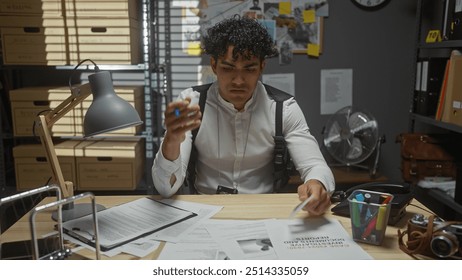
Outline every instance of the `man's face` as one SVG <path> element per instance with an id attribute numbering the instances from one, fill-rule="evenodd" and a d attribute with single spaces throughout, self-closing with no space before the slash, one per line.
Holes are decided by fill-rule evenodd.
<path id="1" fill-rule="evenodd" d="M 222 57 L 219 57 L 216 61 L 212 56 L 211 61 L 212 68 L 217 77 L 219 88 L 219 92 L 223 99 L 233 104 L 235 108 L 239 111 L 243 109 L 245 104 L 251 97 L 261 74 L 264 68 L 265 62 L 260 61 L 259 57 L 251 57 L 248 61 L 239 55 L 235 61 L 232 56 L 233 46 L 230 46 L 226 54 Z"/>

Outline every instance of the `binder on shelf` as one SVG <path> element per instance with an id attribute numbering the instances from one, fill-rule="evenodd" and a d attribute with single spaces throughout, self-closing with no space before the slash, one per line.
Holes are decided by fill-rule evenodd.
<path id="1" fill-rule="evenodd" d="M 416 88 L 414 102 L 414 113 L 426 116 L 434 116 L 436 112 L 441 88 L 444 76 L 445 69 L 447 60 L 446 58 L 430 58 L 420 61 L 421 65 L 420 82 L 421 82 L 420 87 L 418 85 Z"/>
<path id="2" fill-rule="evenodd" d="M 416 67 L 416 72 L 415 87 L 415 91 L 420 91 L 421 87 L 421 80 L 422 66 L 422 62 L 420 61 L 418 61 Z"/>
<path id="3" fill-rule="evenodd" d="M 435 120 L 441 120 L 445 98 L 447 86 L 448 75 L 450 64 L 450 59 L 448 59 L 446 63 L 445 71 L 444 73 L 443 80 L 442 84 L 438 101 L 437 109 L 435 115 Z"/>
<path id="4" fill-rule="evenodd" d="M 448 78 L 446 87 L 446 91 L 441 121 L 461 125 L 462 125 L 462 79 L 460 79 L 462 72 L 462 54 L 458 51 L 453 51 L 451 54 L 450 62 L 448 70 Z"/>
<path id="5" fill-rule="evenodd" d="M 416 69 L 415 84 L 413 99 L 413 112 L 415 112 L 416 114 L 417 109 L 417 105 L 420 94 L 421 86 L 422 65 L 422 64 L 421 60 L 420 62 L 419 60 L 416 65 Z"/>
<path id="6" fill-rule="evenodd" d="M 447 12 L 446 24 L 447 26 L 447 36 L 449 40 L 462 40 L 462 0 L 447 0 L 446 4 Z"/>
<path id="7" fill-rule="evenodd" d="M 450 40 L 450 39 L 452 35 L 452 25 L 454 10 L 455 4 L 454 0 L 445 0 L 444 7 L 443 21 L 442 34 L 443 40 Z"/>

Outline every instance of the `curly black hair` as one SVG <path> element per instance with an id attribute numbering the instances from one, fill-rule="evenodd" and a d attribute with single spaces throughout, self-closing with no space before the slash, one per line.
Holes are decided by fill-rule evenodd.
<path id="1" fill-rule="evenodd" d="M 226 19 L 218 23 L 214 26 L 208 29 L 206 35 L 202 37 L 202 47 L 205 53 L 217 59 L 222 56 L 224 56 L 227 51 L 229 46 L 234 46 L 233 55 L 233 59 L 237 59 L 239 55 L 247 59 L 253 56 L 259 57 L 261 60 L 278 55 L 278 50 L 273 40 L 264 26 L 260 24 L 257 20 L 246 17 L 241 17 L 237 15 L 233 17 Z"/>

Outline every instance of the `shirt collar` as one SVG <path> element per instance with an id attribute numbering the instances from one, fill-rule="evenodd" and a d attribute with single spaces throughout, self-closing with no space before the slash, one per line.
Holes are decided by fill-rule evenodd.
<path id="1" fill-rule="evenodd" d="M 249 111 L 247 110 L 251 109 L 256 102 L 257 98 L 257 92 L 261 91 L 260 88 L 261 84 L 259 81 L 251 97 L 246 103 L 242 112 Z M 223 99 L 221 95 L 219 94 L 218 85 L 216 87 L 216 92 L 219 103 L 225 107 L 235 112 L 239 112 L 233 107 L 235 106 L 231 103 Z"/>

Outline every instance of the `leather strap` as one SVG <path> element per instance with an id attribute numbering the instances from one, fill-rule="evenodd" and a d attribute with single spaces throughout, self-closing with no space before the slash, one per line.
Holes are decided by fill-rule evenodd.
<path id="1" fill-rule="evenodd" d="M 398 229 L 398 236 L 399 248 L 404 252 L 416 259 L 418 259 L 416 255 L 425 253 L 430 245 L 431 240 L 436 232 L 442 231 L 446 227 L 457 224 L 460 224 L 460 222 L 452 221 L 446 222 L 442 222 L 435 225 L 434 221 L 435 217 L 434 215 L 430 215 L 428 219 L 428 224 L 425 232 L 415 231 L 409 232 L 409 228 L 402 232 Z M 408 234 L 408 238 L 406 244 L 404 241 L 404 236 Z M 461 259 L 454 255 L 452 258 L 457 259 Z"/>

